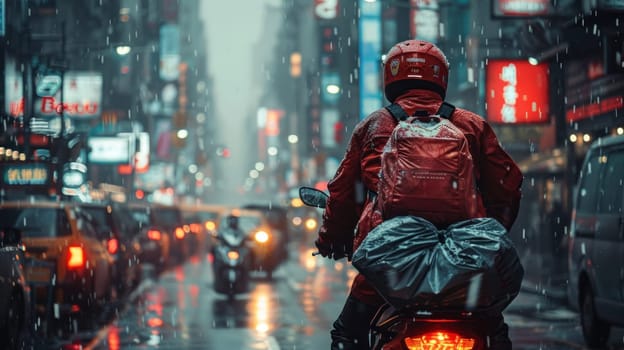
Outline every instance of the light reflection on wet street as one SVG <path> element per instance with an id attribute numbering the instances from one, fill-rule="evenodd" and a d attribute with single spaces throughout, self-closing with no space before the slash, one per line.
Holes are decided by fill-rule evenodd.
<path id="1" fill-rule="evenodd" d="M 92 349 L 128 349 L 149 347 L 185 349 L 278 349 L 291 344 L 293 348 L 316 348 L 329 346 L 328 329 L 336 311 L 340 307 L 350 282 L 338 279 L 351 278 L 356 274 L 342 264 L 335 265 L 307 254 L 301 254 L 278 269 L 271 280 L 262 272 L 253 272 L 251 291 L 231 299 L 226 296 L 215 293 L 212 287 L 213 277 L 209 259 L 193 258 L 186 264 L 163 273 L 158 280 L 149 280 L 140 285 L 144 290 L 136 292 L 136 298 L 116 321 L 102 331 L 98 337 L 86 347 Z M 299 262 L 306 272 L 294 271 Z M 294 276 L 299 275 L 305 278 L 299 279 Z"/>
<path id="2" fill-rule="evenodd" d="M 208 257 L 202 258 L 194 257 L 185 264 L 165 272 L 157 280 L 147 279 L 135 293 L 135 298 L 113 323 L 102 329 L 96 338 L 83 348 L 95 350 L 138 349 L 232 349 L 274 350 L 328 349 L 331 324 L 340 311 L 355 271 L 348 263 L 312 257 L 310 248 L 302 247 L 299 254 L 295 254 L 274 273 L 271 280 L 262 272 L 254 272 L 249 293 L 239 295 L 232 299 L 214 292 L 212 271 Z M 510 327 L 510 333 L 515 349 L 584 349 L 576 313 L 563 306 L 536 293 L 522 292 L 504 314 Z M 611 349 L 621 349 L 622 332 L 616 329 L 612 335 Z"/>

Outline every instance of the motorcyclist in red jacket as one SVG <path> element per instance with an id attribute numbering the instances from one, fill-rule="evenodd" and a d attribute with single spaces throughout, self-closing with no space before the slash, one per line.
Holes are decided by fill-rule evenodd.
<path id="1" fill-rule="evenodd" d="M 345 154 L 332 180 L 328 182 L 329 199 L 323 215 L 323 221 L 315 244 L 322 256 L 336 259 L 349 258 L 370 230 L 381 222 L 380 214 L 373 209 L 373 200 L 377 186 L 383 148 L 397 122 L 384 107 L 371 113 L 355 127 Z M 481 116 L 457 107 L 451 118 L 452 122 L 464 132 L 468 140 L 475 165 L 475 180 L 484 206 L 477 217 L 493 217 L 509 230 L 517 217 L 521 195 L 522 174 L 516 164 L 502 148 L 492 128 Z M 448 80 L 448 62 L 442 51 L 431 43 L 420 40 L 408 40 L 397 44 L 388 52 L 384 61 L 384 90 L 387 100 L 397 103 L 411 116 L 417 111 L 435 114 L 445 98 Z M 375 312 L 384 301 L 362 275 L 358 274 L 355 278 L 341 314 L 334 323 L 331 331 L 332 349 L 368 349 L 368 338 L 369 324 Z M 512 349 L 507 327 L 501 314 L 493 323 L 492 349 Z"/>

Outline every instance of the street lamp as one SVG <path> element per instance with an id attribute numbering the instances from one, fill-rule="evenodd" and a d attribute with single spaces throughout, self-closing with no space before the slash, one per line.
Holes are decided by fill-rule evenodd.
<path id="1" fill-rule="evenodd" d="M 123 56 L 128 55 L 131 51 L 131 47 L 126 45 L 121 45 L 116 47 L 116 52 L 119 56 Z"/>
<path id="2" fill-rule="evenodd" d="M 188 136 L 188 130 L 186 129 L 181 129 L 176 132 L 177 139 L 183 140 L 187 138 Z"/>
<path id="3" fill-rule="evenodd" d="M 276 156 L 278 153 L 278 148 L 273 146 L 272 146 L 267 149 L 267 153 L 271 156 Z"/>
<path id="4" fill-rule="evenodd" d="M 327 94 L 328 93 L 334 95 L 339 93 L 340 91 L 340 86 L 336 84 L 328 84 L 326 87 Z"/>

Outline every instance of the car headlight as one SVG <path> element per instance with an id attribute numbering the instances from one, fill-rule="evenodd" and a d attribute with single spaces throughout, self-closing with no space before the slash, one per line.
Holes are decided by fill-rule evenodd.
<path id="1" fill-rule="evenodd" d="M 269 234 L 265 231 L 259 230 L 261 231 L 257 231 L 254 235 L 254 239 L 259 243 L 266 243 L 269 239 Z"/>
<path id="2" fill-rule="evenodd" d="M 311 231 L 317 228 L 317 224 L 318 224 L 316 219 L 312 218 L 308 218 L 305 222 L 305 226 L 307 230 Z"/>
<path id="3" fill-rule="evenodd" d="M 209 220 L 204 223 L 204 227 L 209 231 L 214 231 L 216 228 L 216 223 L 213 221 Z"/>
<path id="4" fill-rule="evenodd" d="M 234 261 L 238 260 L 240 256 L 239 252 L 234 250 L 231 250 L 227 252 L 227 255 L 228 259 Z"/>
<path id="5" fill-rule="evenodd" d="M 302 219 L 301 217 L 297 216 L 295 217 L 293 217 L 292 220 L 293 225 L 298 226 L 300 226 L 301 225 L 303 220 Z"/>

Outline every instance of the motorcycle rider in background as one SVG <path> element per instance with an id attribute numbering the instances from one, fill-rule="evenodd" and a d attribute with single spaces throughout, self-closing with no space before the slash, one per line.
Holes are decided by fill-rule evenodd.
<path id="1" fill-rule="evenodd" d="M 240 230 L 239 223 L 239 217 L 235 215 L 228 215 L 227 219 L 227 228 L 231 230 L 236 230 L 234 231 Z"/>
<path id="2" fill-rule="evenodd" d="M 328 184 L 329 197 L 315 244 L 322 256 L 337 260 L 346 257 L 350 260 L 353 252 L 372 228 L 381 223 L 380 214 L 373 209 L 383 149 L 397 121 L 384 107 L 373 112 L 355 127 L 344 156 L 333 178 Z M 463 131 L 468 140 L 475 167 L 476 184 L 484 206 L 477 217 L 491 217 L 497 219 L 508 231 L 517 217 L 521 195 L 522 174 L 516 164 L 502 148 L 492 128 L 481 116 L 457 107 L 450 120 Z M 446 95 L 449 64 L 443 52 L 433 44 L 422 40 L 408 40 L 396 44 L 390 49 L 384 61 L 384 90 L 386 98 L 391 102 L 398 103 L 408 115 L 414 115 L 416 111 L 436 114 Z M 384 303 L 383 299 L 362 275 L 358 274 L 354 280 L 342 311 L 334 323 L 331 332 L 331 349 L 368 349 L 369 324 L 378 308 Z M 487 326 L 492 330 L 490 349 L 512 349 L 507 327 L 501 314 Z"/>
<path id="3" fill-rule="evenodd" d="M 245 233 L 240 227 L 240 217 L 235 214 L 228 214 L 225 221 L 226 226 L 221 229 L 231 231 L 237 236 L 244 237 Z M 216 255 L 215 249 L 219 242 L 213 242 L 212 247 L 212 252 L 213 256 L 217 256 Z M 223 233 L 217 233 L 221 235 Z"/>

